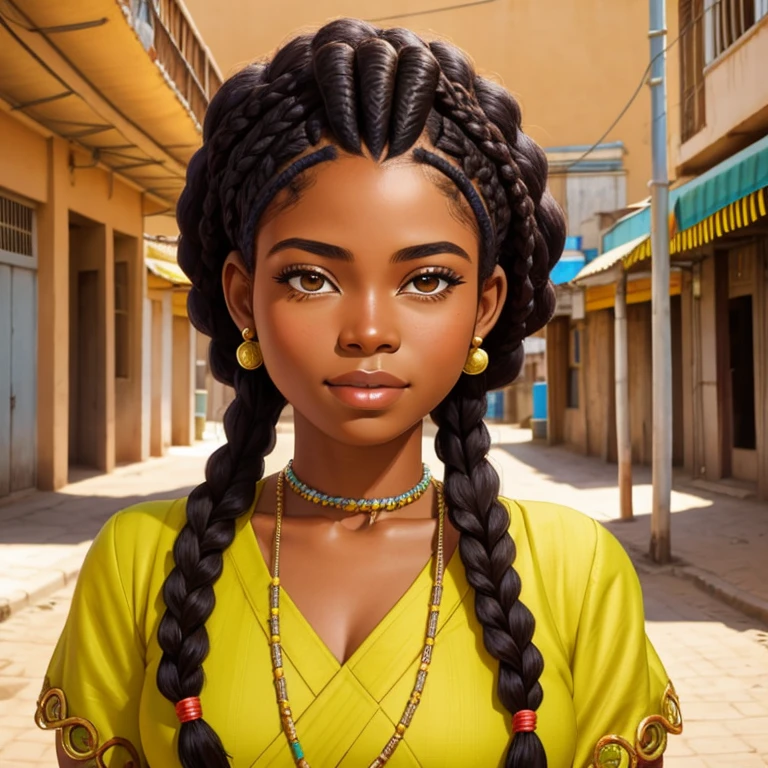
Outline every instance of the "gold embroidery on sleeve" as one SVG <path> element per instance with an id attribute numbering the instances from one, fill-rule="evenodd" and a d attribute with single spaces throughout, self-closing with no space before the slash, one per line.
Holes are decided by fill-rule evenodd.
<path id="1" fill-rule="evenodd" d="M 665 752 L 669 734 L 676 735 L 682 733 L 683 727 L 679 699 L 671 682 L 669 682 L 662 697 L 661 714 L 650 715 L 641 721 L 636 732 L 634 745 L 621 736 L 613 734 L 602 737 L 598 742 L 594 750 L 592 768 L 638 768 L 641 760 L 645 763 L 652 763 L 660 758 Z"/>
<path id="2" fill-rule="evenodd" d="M 51 687 L 47 678 L 38 700 L 35 721 L 38 727 L 44 730 L 59 730 L 64 751 L 73 760 L 95 760 L 95 768 L 106 768 L 105 755 L 112 749 L 122 749 L 129 754 L 119 768 L 141 768 L 141 763 L 136 749 L 127 739 L 117 737 L 111 738 L 103 744 L 99 744 L 99 734 L 93 723 L 83 718 L 68 715 L 68 706 L 65 693 L 60 689 Z"/>

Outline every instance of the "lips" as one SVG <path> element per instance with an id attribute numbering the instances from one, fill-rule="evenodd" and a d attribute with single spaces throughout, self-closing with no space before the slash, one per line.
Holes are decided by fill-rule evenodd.
<path id="1" fill-rule="evenodd" d="M 406 388 L 408 384 L 395 376 L 383 371 L 376 371 L 370 372 L 362 370 L 349 372 L 325 381 L 328 385 L 336 387 L 348 387 L 368 389 L 369 388 L 391 388 L 402 389 Z"/>
<path id="2" fill-rule="evenodd" d="M 365 410 L 383 410 L 394 404 L 402 395 L 408 387 L 407 383 L 391 374 L 381 371 L 370 372 L 359 370 L 340 375 L 325 382 L 331 392 L 340 402 L 349 407 Z"/>

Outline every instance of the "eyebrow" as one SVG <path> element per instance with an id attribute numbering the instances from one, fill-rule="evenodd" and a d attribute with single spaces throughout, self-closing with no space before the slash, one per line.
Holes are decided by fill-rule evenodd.
<path id="1" fill-rule="evenodd" d="M 281 251 L 291 249 L 302 250 L 323 257 L 349 262 L 355 261 L 351 251 L 342 247 L 313 240 L 301 238 L 290 238 L 278 242 L 268 252 L 267 257 Z M 448 241 L 436 242 L 411 246 L 398 250 L 391 258 L 391 263 L 400 263 L 440 254 L 451 253 L 471 262 L 471 258 L 465 250 L 457 245 Z"/>

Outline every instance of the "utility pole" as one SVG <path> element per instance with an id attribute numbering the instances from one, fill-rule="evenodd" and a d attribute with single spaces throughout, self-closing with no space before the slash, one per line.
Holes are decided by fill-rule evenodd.
<path id="1" fill-rule="evenodd" d="M 652 464 L 653 499 L 651 522 L 650 555 L 656 563 L 667 563 L 671 559 L 670 514 L 672 463 L 672 406 L 670 301 L 669 296 L 670 271 L 669 256 L 667 133 L 665 66 L 666 30 L 665 0 L 649 0 L 651 69 L 649 83 L 651 91 L 652 119 L 651 239 L 652 255 Z"/>

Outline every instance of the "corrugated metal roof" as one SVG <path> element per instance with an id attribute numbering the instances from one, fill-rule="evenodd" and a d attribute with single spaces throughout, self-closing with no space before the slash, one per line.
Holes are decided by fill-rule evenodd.
<path id="1" fill-rule="evenodd" d="M 604 253 L 586 265 L 572 280 L 573 283 L 579 283 L 589 278 L 605 272 L 609 270 L 618 264 L 636 248 L 649 239 L 649 235 L 641 235 L 641 236 L 622 244 Z"/>

